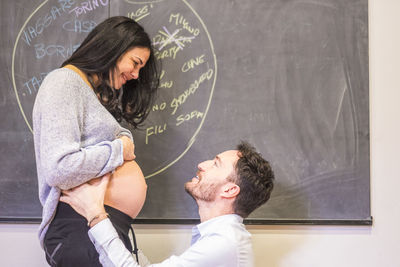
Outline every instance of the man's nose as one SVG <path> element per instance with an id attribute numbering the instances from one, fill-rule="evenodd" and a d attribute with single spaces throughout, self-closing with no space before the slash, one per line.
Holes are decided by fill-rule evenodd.
<path id="1" fill-rule="evenodd" d="M 205 161 L 204 161 L 198 164 L 198 168 L 201 172 L 202 171 L 206 170 L 208 166 L 209 166 L 211 161 L 209 160 Z"/>

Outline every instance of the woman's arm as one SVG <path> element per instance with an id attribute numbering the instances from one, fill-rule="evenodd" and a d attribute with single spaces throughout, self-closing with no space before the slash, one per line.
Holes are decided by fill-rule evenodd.
<path id="1" fill-rule="evenodd" d="M 101 123 L 95 126 L 88 125 L 87 121 L 93 116 L 102 117 L 105 111 L 97 113 L 88 108 L 88 101 L 98 101 L 95 96 L 85 95 L 81 86 L 72 79 L 63 71 L 57 71 L 48 75 L 38 93 L 35 103 L 33 114 L 34 140 L 37 166 L 40 179 L 50 185 L 65 189 L 69 189 L 113 170 L 124 163 L 123 149 L 123 141 L 119 139 L 95 143 L 91 145 L 83 147 L 83 143 L 92 136 L 83 136 L 83 128 L 98 127 L 91 131 L 102 135 Z"/>

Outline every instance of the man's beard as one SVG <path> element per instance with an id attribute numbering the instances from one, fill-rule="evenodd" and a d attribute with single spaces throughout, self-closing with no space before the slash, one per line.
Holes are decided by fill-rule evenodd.
<path id="1" fill-rule="evenodd" d="M 192 185 L 191 182 L 187 182 L 186 184 L 185 182 L 185 191 L 196 201 L 198 200 L 207 202 L 211 202 L 215 200 L 216 198 L 217 190 L 219 186 L 220 185 L 212 183 L 210 184 L 198 184 Z"/>

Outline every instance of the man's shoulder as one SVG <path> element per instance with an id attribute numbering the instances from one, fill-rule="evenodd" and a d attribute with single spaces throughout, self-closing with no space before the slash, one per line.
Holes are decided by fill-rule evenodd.
<path id="1" fill-rule="evenodd" d="M 235 214 L 228 214 L 230 215 L 226 215 L 218 217 L 218 220 L 215 221 L 215 228 L 220 230 L 223 231 L 236 231 L 246 233 L 244 232 L 248 233 L 247 229 L 243 223 L 243 219 L 239 216 Z"/>
<path id="2" fill-rule="evenodd" d="M 205 242 L 210 245 L 210 249 L 214 250 L 216 257 L 226 259 L 230 259 L 233 265 L 230 266 L 253 266 L 248 262 L 252 262 L 253 256 L 252 248 L 251 235 L 246 229 L 243 224 L 237 223 L 224 224 L 219 225 L 209 232 L 203 236 Z"/>
<path id="3" fill-rule="evenodd" d="M 214 222 L 209 228 L 205 235 L 212 236 L 221 236 L 229 242 L 235 244 L 238 242 L 251 242 L 251 234 L 248 232 L 241 219 L 233 216 L 226 216 L 220 218 Z"/>

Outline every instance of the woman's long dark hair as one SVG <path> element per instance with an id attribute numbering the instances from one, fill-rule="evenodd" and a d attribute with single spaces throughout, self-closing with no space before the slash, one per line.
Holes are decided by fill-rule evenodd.
<path id="1" fill-rule="evenodd" d="M 95 27 L 85 39 L 77 50 L 62 65 L 62 67 L 71 64 L 77 67 L 87 75 L 100 101 L 115 118 L 119 121 L 123 118 L 136 129 L 147 117 L 154 100 L 159 83 L 159 72 L 149 36 L 139 24 L 133 20 L 129 18 L 121 16 L 115 16 L 107 19 Z M 139 79 L 127 81 L 119 91 L 109 86 L 113 83 L 109 80 L 110 71 L 114 74 L 117 62 L 124 53 L 135 47 L 148 48 L 150 51 L 150 56 L 145 66 L 140 69 L 139 75 Z M 94 86 L 92 78 L 94 74 L 98 76 L 100 85 Z"/>

